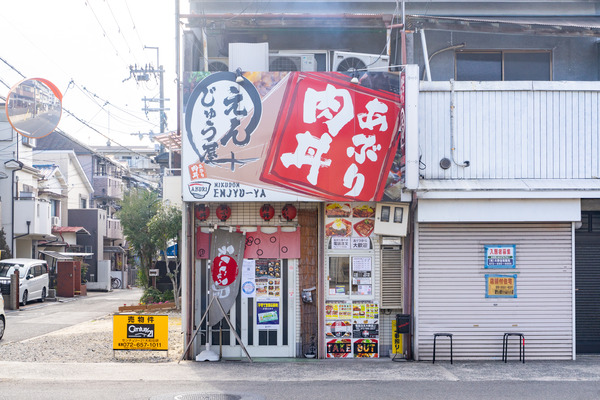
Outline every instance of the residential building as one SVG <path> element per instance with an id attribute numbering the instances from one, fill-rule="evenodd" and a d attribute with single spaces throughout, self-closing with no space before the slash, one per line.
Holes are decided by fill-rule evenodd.
<path id="1" fill-rule="evenodd" d="M 182 163 L 181 167 L 185 233 L 193 239 L 183 244 L 184 331 L 187 343 L 194 340 L 190 357 L 200 356 L 218 342 L 227 358 L 245 356 L 236 336 L 217 314 L 198 328 L 205 335 L 193 336 L 210 303 L 209 290 L 231 306 L 230 319 L 249 355 L 296 357 L 316 353 L 318 357 L 383 357 L 398 353 L 404 357 L 431 361 L 435 332 L 453 333 L 455 360 L 501 359 L 504 333 L 523 333 L 529 359 L 575 359 L 577 352 L 600 353 L 598 302 L 600 277 L 597 266 L 600 156 L 598 112 L 599 81 L 598 11 L 596 2 L 457 1 L 251 2 L 268 7 L 268 12 L 247 11 L 251 1 L 192 1 L 184 20 Z M 242 276 L 241 288 L 224 288 L 214 268 L 224 244 L 236 249 L 231 255 L 253 267 Z M 355 141 L 367 137 L 376 113 L 400 133 L 384 144 L 381 132 L 371 153 Z M 397 337 L 396 315 L 410 321 L 408 333 Z M 380 170 L 363 174 L 364 163 L 378 161 Z M 363 188 L 373 184 L 375 194 L 363 198 Z M 291 248 L 265 245 L 289 240 Z M 349 135 L 343 151 L 333 150 Z M 237 250 L 237 232 L 246 238 Z M 322 180 L 336 170 L 337 180 Z M 298 215 L 285 218 L 292 205 Z M 446 345 L 437 354 L 448 356 Z M 234 300 L 223 294 L 234 290 Z M 348 169 L 333 169 L 348 162 Z"/>
<path id="2" fill-rule="evenodd" d="M 119 208 L 119 202 L 123 197 L 123 177 L 129 174 L 126 166 L 98 153 L 88 146 L 65 134 L 45 136 L 37 141 L 37 157 L 41 159 L 53 158 L 68 172 L 71 179 L 72 189 L 68 194 L 69 206 L 67 218 L 70 226 L 83 228 L 91 235 L 77 235 L 77 242 L 82 252 L 87 254 L 85 261 L 89 266 L 87 272 L 92 288 L 99 274 L 104 275 L 99 269 L 108 261 L 110 271 L 116 271 L 121 274 L 125 264 L 122 259 L 126 246 L 119 218 L 115 215 Z M 117 259 L 115 253 L 121 254 Z M 121 282 L 128 282 L 125 278 Z"/>

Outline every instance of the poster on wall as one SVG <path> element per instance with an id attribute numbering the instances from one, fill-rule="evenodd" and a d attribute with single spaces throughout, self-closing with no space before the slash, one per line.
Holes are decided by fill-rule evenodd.
<path id="1" fill-rule="evenodd" d="M 488 298 L 504 297 L 505 298 L 517 298 L 517 274 L 505 275 L 485 274 L 486 286 L 486 292 L 485 297 Z"/>
<path id="2" fill-rule="evenodd" d="M 279 325 L 279 299 L 271 299 L 263 302 L 262 300 L 256 302 L 257 327 L 259 330 L 263 330 L 278 329 Z"/>
<path id="3" fill-rule="evenodd" d="M 236 73 L 223 71 L 212 73 L 193 72 L 184 77 L 184 133 L 182 137 L 182 167 L 183 201 L 195 201 L 399 201 L 403 182 L 405 114 L 404 105 L 404 72 L 362 72 L 359 85 L 350 82 L 352 76 L 337 72 L 245 72 L 240 83 Z M 367 223 L 359 229 L 364 233 L 370 228 Z"/>
<path id="4" fill-rule="evenodd" d="M 371 238 L 373 234 L 374 227 L 375 203 L 366 203 L 354 202 L 352 203 L 326 203 L 325 208 L 325 234 L 329 239 L 329 248 L 333 250 L 370 250 L 372 246 Z"/>
<path id="5" fill-rule="evenodd" d="M 485 259 L 485 268 L 516 268 L 516 263 L 515 259 L 516 251 L 516 245 L 484 245 Z"/>
<path id="6" fill-rule="evenodd" d="M 241 290 L 243 298 L 254 298 L 256 294 L 256 286 L 255 267 L 256 265 L 255 260 L 249 259 L 244 259 L 242 266 L 242 271 Z"/>
<path id="7" fill-rule="evenodd" d="M 254 260 L 255 271 L 256 297 L 274 297 L 279 298 L 281 294 L 281 261 L 274 259 L 262 259 L 258 260 Z"/>

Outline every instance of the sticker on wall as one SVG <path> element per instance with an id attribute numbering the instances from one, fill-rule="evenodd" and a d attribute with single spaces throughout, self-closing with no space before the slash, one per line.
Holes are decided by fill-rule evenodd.
<path id="1" fill-rule="evenodd" d="M 353 349 L 354 357 L 359 358 L 379 358 L 378 339 L 368 339 L 363 339 L 353 340 Z"/>
<path id="2" fill-rule="evenodd" d="M 352 358 L 352 339 L 333 339 L 326 342 L 327 354 L 327 358 Z"/>
<path id="3" fill-rule="evenodd" d="M 516 268 L 516 263 L 515 259 L 516 251 L 516 245 L 484 245 L 485 259 L 485 268 Z"/>

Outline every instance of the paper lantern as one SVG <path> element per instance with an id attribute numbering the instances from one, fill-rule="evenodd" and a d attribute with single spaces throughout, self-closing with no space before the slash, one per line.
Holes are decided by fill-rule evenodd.
<path id="1" fill-rule="evenodd" d="M 195 208 L 195 216 L 197 220 L 202 221 L 206 221 L 210 215 L 210 208 L 203 204 L 201 205 L 197 205 Z"/>
<path id="2" fill-rule="evenodd" d="M 282 209 L 282 215 L 287 221 L 291 221 L 296 217 L 297 213 L 296 207 L 294 205 L 290 204 L 286 204 Z"/>
<path id="3" fill-rule="evenodd" d="M 262 219 L 266 221 L 268 221 L 272 219 L 274 215 L 275 212 L 273 207 L 269 204 L 264 204 L 260 209 L 259 213 Z"/>
<path id="4" fill-rule="evenodd" d="M 219 220 L 224 222 L 225 221 L 231 216 L 231 210 L 229 206 L 225 204 L 220 204 L 216 211 L 216 215 Z"/>

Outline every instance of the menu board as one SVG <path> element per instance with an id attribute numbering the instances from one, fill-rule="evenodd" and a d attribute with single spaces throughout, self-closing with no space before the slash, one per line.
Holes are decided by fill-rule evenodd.
<path id="1" fill-rule="evenodd" d="M 255 261 L 255 274 L 256 296 L 257 298 L 266 297 L 280 297 L 281 293 L 281 261 L 274 259 L 260 259 Z"/>

